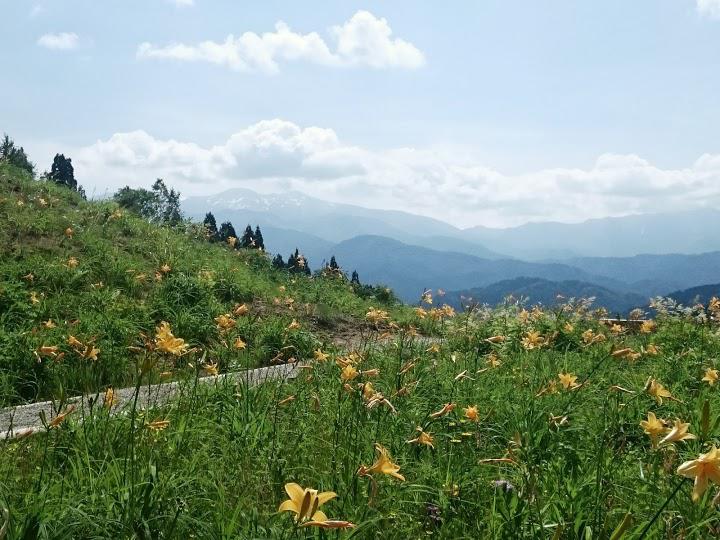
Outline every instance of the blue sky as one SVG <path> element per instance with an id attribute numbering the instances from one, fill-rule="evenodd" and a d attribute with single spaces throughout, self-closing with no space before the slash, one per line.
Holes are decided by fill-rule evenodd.
<path id="1" fill-rule="evenodd" d="M 591 217 L 720 205 L 720 75 L 720 0 L 662 0 L 543 2 L 530 1 L 410 2 L 147 0 L 1 0 L 0 59 L 4 67 L 0 89 L 0 128 L 26 147 L 42 170 L 57 150 L 73 156 L 79 180 L 99 196 L 124 184 L 147 185 L 160 175 L 188 194 L 216 192 L 236 185 L 270 191 L 296 189 L 328 199 L 429 214 L 462 225 L 511 225 L 530 220 L 576 221 Z M 278 31 L 278 20 L 289 27 Z"/>

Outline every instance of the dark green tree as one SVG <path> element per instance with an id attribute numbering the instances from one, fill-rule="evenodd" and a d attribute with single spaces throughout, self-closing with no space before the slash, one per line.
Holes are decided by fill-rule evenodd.
<path id="1" fill-rule="evenodd" d="M 328 266 L 331 270 L 336 271 L 338 271 L 340 268 L 336 261 L 336 259 L 334 255 L 330 257 L 332 258 L 331 259 L 330 262 Z"/>
<path id="2" fill-rule="evenodd" d="M 233 237 L 237 238 L 236 232 L 231 222 L 227 221 L 227 222 L 222 223 L 219 229 L 218 234 L 218 239 L 223 242 L 227 242 L 228 238 Z"/>
<path id="3" fill-rule="evenodd" d="M 256 228 L 254 235 L 256 248 L 263 251 L 265 250 L 265 248 L 263 236 L 261 231 L 259 225 L 257 225 Z"/>
<path id="4" fill-rule="evenodd" d="M 218 238 L 218 232 L 216 220 L 214 216 L 211 212 L 207 212 L 205 217 L 203 223 L 207 231 L 208 237 L 210 241 L 216 241 Z"/>
<path id="5" fill-rule="evenodd" d="M 255 248 L 256 246 L 255 237 L 251 226 L 248 223 L 240 241 L 240 247 L 245 248 Z"/>
<path id="6" fill-rule="evenodd" d="M 358 274 L 356 270 L 353 270 L 351 278 L 351 283 L 356 285 L 360 285 L 359 275 Z"/>
<path id="7" fill-rule="evenodd" d="M 277 269 L 285 269 L 286 267 L 285 262 L 283 259 L 282 255 L 278 254 L 273 258 L 272 262 L 272 266 Z"/>
<path id="8" fill-rule="evenodd" d="M 77 190 L 77 182 L 74 176 L 74 169 L 70 158 L 66 158 L 63 154 L 56 154 L 53 160 L 50 172 L 47 177 L 58 184 L 65 186 L 73 190 Z"/>
<path id="9" fill-rule="evenodd" d="M 120 206 L 133 212 L 150 221 L 154 221 L 156 212 L 157 200 L 155 194 L 148 190 L 141 188 L 132 188 L 125 186 L 116 192 L 113 196 L 113 200 Z"/>
<path id="10" fill-rule="evenodd" d="M 22 147 L 17 147 L 12 139 L 6 134 L 5 134 L 0 144 L 0 161 L 4 161 L 26 171 L 34 176 L 35 172 L 33 163 L 29 161 L 28 157 Z"/>

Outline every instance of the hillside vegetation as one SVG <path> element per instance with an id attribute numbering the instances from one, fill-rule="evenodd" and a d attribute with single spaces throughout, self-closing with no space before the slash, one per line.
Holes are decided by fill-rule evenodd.
<path id="1" fill-rule="evenodd" d="M 139 357 L 132 349 L 142 348 L 163 320 L 193 348 L 205 353 L 207 361 L 195 367 L 213 372 L 306 358 L 317 348 L 329 329 L 339 333 L 343 328 L 360 331 L 352 320 L 363 316 L 375 298 L 361 299 L 344 279 L 314 279 L 273 269 L 267 256 L 255 250 L 236 250 L 205 241 L 203 228 L 188 223 L 174 228 L 154 226 L 109 201 L 86 202 L 75 192 L 50 181 L 36 181 L 15 167 L 0 164 L 0 305 L 0 406 L 31 400 L 101 390 L 108 386 L 131 385 L 136 381 Z M 171 376 L 188 363 L 180 357 L 154 369 L 155 375 Z"/>
<path id="2" fill-rule="evenodd" d="M 172 229 L 150 224 L 108 202 L 87 202 L 71 191 L 0 166 L 1 259 L 0 364 L 5 405 L 46 396 L 55 399 L 57 412 L 30 431 L 0 442 L 0 538 L 241 538 L 534 538 L 575 539 L 708 538 L 720 535 L 717 507 L 720 479 L 719 300 L 684 310 L 670 303 L 655 304 L 658 319 L 608 326 L 583 302 L 566 303 L 544 311 L 509 302 L 494 309 L 476 307 L 460 314 L 426 293 L 421 307 L 383 306 L 338 276 L 306 276 L 273 269 L 265 254 L 211 243 L 190 223 Z M 294 362 L 297 378 L 252 386 L 220 377 L 198 385 L 199 377 L 271 362 Z M 175 400 L 141 409 L 137 400 L 118 405 L 110 385 L 135 384 L 136 392 L 165 375 L 179 381 Z M 88 410 L 66 405 L 65 396 L 84 390 L 103 392 Z M 352 338 L 344 348 L 332 343 L 332 337 L 352 330 Z"/>

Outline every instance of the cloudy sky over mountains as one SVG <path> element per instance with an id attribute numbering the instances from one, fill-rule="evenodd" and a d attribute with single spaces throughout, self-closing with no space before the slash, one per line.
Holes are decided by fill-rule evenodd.
<path id="1" fill-rule="evenodd" d="M 260 4 L 204 0 L 97 2 L 89 0 L 7 1 L 0 27 L 0 51 L 6 70 L 0 90 L 0 127 L 25 146 L 42 171 L 57 151 L 69 154 L 87 191 L 101 196 L 125 184 L 145 185 L 162 176 L 185 194 L 206 194 L 241 185 L 262 191 L 296 189 L 324 199 L 427 214 L 460 225 L 512 225 L 531 220 L 579 221 L 588 218 L 720 205 L 720 69 L 720 0 L 655 0 L 555 3 L 489 1 L 442 4 L 409 2 L 267 2 Z"/>

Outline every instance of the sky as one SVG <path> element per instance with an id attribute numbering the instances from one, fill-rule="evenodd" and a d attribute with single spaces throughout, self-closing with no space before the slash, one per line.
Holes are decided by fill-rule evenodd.
<path id="1" fill-rule="evenodd" d="M 448 2 L 376 1 L 102 0 L 0 0 L 0 128 L 26 149 L 40 171 L 48 169 L 56 152 L 72 157 L 79 183 L 94 197 L 106 196 L 125 185 L 148 187 L 159 176 L 188 196 L 217 193 L 238 186 L 265 192 L 296 190 L 327 200 L 429 215 L 460 226 L 512 226 L 531 221 L 575 222 L 600 217 L 720 206 L 720 0 L 585 0 L 538 2 L 534 0 L 481 0 Z"/>

